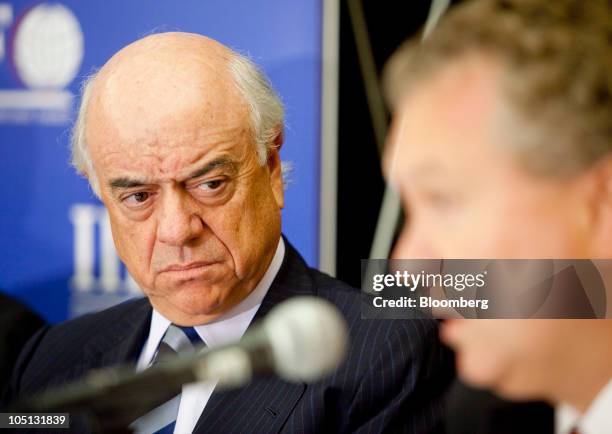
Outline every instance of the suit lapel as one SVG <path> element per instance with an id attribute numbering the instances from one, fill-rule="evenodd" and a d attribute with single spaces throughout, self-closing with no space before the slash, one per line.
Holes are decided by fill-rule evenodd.
<path id="1" fill-rule="evenodd" d="M 214 392 L 208 402 L 195 427 L 194 432 L 256 432 L 275 433 L 279 432 L 306 389 L 306 384 L 292 384 L 272 376 L 256 379 L 247 386 L 236 390 Z M 302 258 L 285 239 L 286 252 L 281 267 L 252 322 L 249 329 L 276 305 L 289 298 L 301 295 L 313 295 L 315 291 L 314 283 Z"/>
<path id="2" fill-rule="evenodd" d="M 85 354 L 82 371 L 86 372 L 92 369 L 126 363 L 135 363 L 148 333 L 152 309 L 147 299 L 134 300 L 128 312 L 108 330 L 93 337 L 84 349 Z"/>

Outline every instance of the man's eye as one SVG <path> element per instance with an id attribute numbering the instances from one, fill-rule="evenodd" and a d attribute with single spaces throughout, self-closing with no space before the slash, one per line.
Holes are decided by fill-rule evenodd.
<path id="1" fill-rule="evenodd" d="M 220 179 L 216 179 L 216 180 L 207 181 L 200 184 L 198 186 L 199 189 L 207 191 L 213 191 L 218 189 L 223 185 L 224 181 L 224 180 Z"/>
<path id="2" fill-rule="evenodd" d="M 150 194 L 146 192 L 137 192 L 125 198 L 124 201 L 127 205 L 132 205 L 132 206 L 141 204 L 147 201 L 147 200 L 150 196 Z"/>

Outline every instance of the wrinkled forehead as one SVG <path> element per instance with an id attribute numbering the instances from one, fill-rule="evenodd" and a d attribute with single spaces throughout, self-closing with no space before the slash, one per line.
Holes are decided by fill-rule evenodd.
<path id="1" fill-rule="evenodd" d="M 192 140 L 195 136 L 218 135 L 227 130 L 250 129 L 248 106 L 235 83 L 229 66 L 233 53 L 216 43 L 182 38 L 177 41 L 154 40 L 128 47 L 118 53 L 101 69 L 94 82 L 86 116 L 86 138 L 92 159 L 109 152 L 118 152 L 123 148 L 155 144 L 161 147 Z"/>

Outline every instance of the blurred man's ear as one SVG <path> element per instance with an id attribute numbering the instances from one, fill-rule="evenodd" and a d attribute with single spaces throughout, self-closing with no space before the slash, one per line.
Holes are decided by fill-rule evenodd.
<path id="1" fill-rule="evenodd" d="M 276 202 L 281 210 L 284 206 L 284 190 L 282 168 L 280 152 L 284 139 L 283 131 L 281 129 L 273 140 L 273 146 L 268 151 L 267 164 L 270 174 L 270 179 L 272 191 Z"/>
<path id="2" fill-rule="evenodd" d="M 591 215 L 593 256 L 601 258 L 612 258 L 612 156 L 608 156 L 603 158 L 590 169 L 588 175 L 591 193 L 590 198 L 590 211 Z"/>

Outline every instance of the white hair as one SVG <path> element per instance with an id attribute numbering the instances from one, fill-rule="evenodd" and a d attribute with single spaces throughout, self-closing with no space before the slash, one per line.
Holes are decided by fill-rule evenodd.
<path id="1" fill-rule="evenodd" d="M 261 166 L 267 162 L 268 150 L 275 146 L 274 141 L 279 134 L 283 134 L 284 124 L 284 108 L 279 96 L 262 70 L 245 56 L 235 53 L 228 63 L 228 68 L 236 85 L 249 107 L 252 132 Z M 86 175 L 95 194 L 99 196 L 99 186 L 85 139 L 86 121 L 86 114 L 94 82 L 97 76 L 97 72 L 85 78 L 81 87 L 81 98 L 76 120 L 73 127 L 71 137 L 71 163 L 79 173 Z"/>

